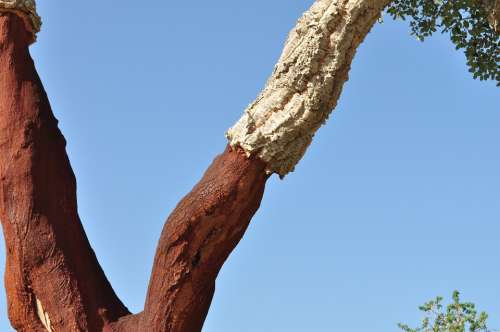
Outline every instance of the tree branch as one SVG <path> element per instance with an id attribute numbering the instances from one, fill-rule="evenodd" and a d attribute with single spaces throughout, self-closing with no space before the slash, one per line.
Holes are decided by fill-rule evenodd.
<path id="1" fill-rule="evenodd" d="M 168 219 L 161 235 L 155 259 L 144 310 L 139 316 L 128 317 L 114 327 L 116 331 L 190 332 L 200 331 L 208 311 L 215 288 L 215 280 L 223 264 L 242 237 L 252 217 L 259 207 L 263 195 L 265 183 L 268 177 L 265 172 L 265 163 L 255 158 L 249 158 L 240 150 L 234 151 L 228 147 L 223 154 L 216 158 L 201 180 L 193 189 L 178 205 Z"/>
<path id="2" fill-rule="evenodd" d="M 310 9 L 304 14 L 290 34 L 280 58 L 264 89 L 254 102 L 246 109 L 244 115 L 227 133 L 231 146 L 243 148 L 249 156 L 255 154 L 268 164 L 267 170 L 282 177 L 293 170 L 305 153 L 318 129 L 325 123 L 338 101 L 344 84 L 347 80 L 352 61 L 358 47 L 376 22 L 384 8 L 392 0 L 316 0 Z"/>
<path id="3" fill-rule="evenodd" d="M 259 206 L 267 176 L 274 172 L 283 176 L 294 168 L 311 142 L 315 132 L 326 120 L 337 102 L 357 48 L 380 16 L 382 10 L 391 0 L 317 0 L 308 12 L 304 15 L 290 35 L 282 55 L 271 78 L 261 94 L 227 135 L 234 150 L 228 149 L 216 159 L 199 184 L 179 204 L 166 223 L 158 246 L 144 312 L 138 315 L 124 318 L 114 326 L 116 331 L 192 332 L 200 332 L 213 295 L 216 276 L 225 260 L 241 238 L 251 218 Z"/>
<path id="4" fill-rule="evenodd" d="M 291 33 L 280 61 L 262 93 L 228 134 L 231 146 L 214 161 L 201 180 L 174 210 L 164 227 L 157 250 L 144 309 L 141 314 L 131 315 L 116 297 L 100 268 L 84 234 L 76 212 L 75 181 L 64 150 L 64 140 L 57 127 L 44 93 L 27 52 L 28 35 L 25 30 L 23 47 L 13 42 L 23 23 L 11 15 L 3 23 L 5 46 L 0 59 L 0 85 L 11 89 L 0 93 L 0 150 L 4 163 L 1 170 L 0 215 L 3 221 L 8 249 L 8 278 L 12 278 L 9 293 L 11 306 L 10 313 L 13 322 L 27 331 L 38 331 L 43 324 L 46 330 L 67 331 L 105 331 L 200 332 L 213 296 L 217 276 L 223 264 L 242 237 L 262 198 L 267 177 L 274 172 L 283 176 L 293 169 L 305 152 L 318 128 L 325 122 L 338 100 L 356 50 L 390 0 L 317 0 Z M 30 322 L 40 318 L 26 328 L 22 323 L 27 314 Z"/>
<path id="5" fill-rule="evenodd" d="M 129 312 L 116 296 L 105 276 L 87 239 L 77 213 L 75 178 L 65 151 L 65 140 L 57 126 L 57 121 L 53 115 L 45 92 L 28 51 L 28 46 L 34 37 L 17 14 L 0 12 L 0 214 L 7 250 L 7 261 L 5 281 L 7 290 L 9 317 L 14 328 L 18 331 L 101 331 L 105 325 Z"/>

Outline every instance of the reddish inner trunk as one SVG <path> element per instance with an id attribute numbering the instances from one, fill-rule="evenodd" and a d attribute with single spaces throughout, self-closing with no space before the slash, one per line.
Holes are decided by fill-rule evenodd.
<path id="1" fill-rule="evenodd" d="M 266 181 L 265 164 L 258 159 L 246 157 L 242 151 L 234 151 L 229 148 L 213 162 L 201 180 L 178 205 L 166 223 L 157 250 L 144 311 L 132 316 L 115 294 L 100 266 L 85 234 L 77 213 L 75 178 L 65 151 L 65 140 L 58 128 L 45 92 L 28 51 L 30 36 L 20 18 L 11 13 L 0 13 L 0 214 L 7 250 L 7 262 L 5 280 L 8 299 L 9 317 L 14 328 L 19 331 L 119 331 L 194 332 L 201 331 L 214 291 L 217 274 L 227 258 L 242 237 L 262 198 Z"/>

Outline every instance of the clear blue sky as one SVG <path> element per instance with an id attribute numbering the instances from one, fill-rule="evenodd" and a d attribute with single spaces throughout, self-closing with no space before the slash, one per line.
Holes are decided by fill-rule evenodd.
<path id="1" fill-rule="evenodd" d="M 491 314 L 491 325 L 500 330 L 500 148 L 500 93 L 493 82 L 477 82 L 468 75 L 463 54 L 456 51 L 446 37 L 436 36 L 422 44 L 410 36 L 407 23 L 388 20 L 376 26 L 359 51 L 335 114 L 322 130 L 296 171 L 281 182 L 276 176 L 269 181 L 263 204 L 241 244 L 229 259 L 218 279 L 216 295 L 203 332 L 395 332 L 397 321 L 416 323 L 420 316 L 416 307 L 438 294 L 449 297 L 455 288 Z M 31 50 L 68 144 L 68 152 L 78 179 L 79 211 L 92 244 L 115 290 L 134 313 L 142 308 L 156 243 L 166 217 L 180 199 L 195 184 L 211 160 L 225 148 L 224 131 L 234 123 L 263 86 L 280 54 L 285 37 L 299 16 L 313 1 L 265 0 L 243 1 L 39 1 L 39 10 L 44 20 L 43 32 Z M 5 293 L 0 289 L 0 331 L 10 331 L 6 316 Z M 4 272 L 4 245 L 0 247 L 0 273 Z"/>

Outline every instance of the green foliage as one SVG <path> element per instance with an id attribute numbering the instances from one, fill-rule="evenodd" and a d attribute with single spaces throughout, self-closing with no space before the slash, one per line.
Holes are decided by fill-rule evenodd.
<path id="1" fill-rule="evenodd" d="M 497 80 L 497 86 L 500 86 L 500 34 L 496 33 L 489 23 L 485 4 L 485 0 L 395 0 L 387 7 L 387 12 L 395 19 L 410 19 L 411 32 L 418 40 L 422 41 L 438 30 L 444 33 L 449 33 L 451 40 L 455 45 L 457 49 L 463 49 L 466 55 L 468 67 L 474 78 L 482 80 Z"/>
<path id="2" fill-rule="evenodd" d="M 404 324 L 397 324 L 404 332 L 492 332 L 487 328 L 486 323 L 488 316 L 485 312 L 478 313 L 475 308 L 475 305 L 471 303 L 464 303 L 460 302 L 460 296 L 458 291 L 453 292 L 453 302 L 444 309 L 442 302 L 444 298 L 438 297 L 418 308 L 426 314 L 421 326 L 414 329 Z"/>

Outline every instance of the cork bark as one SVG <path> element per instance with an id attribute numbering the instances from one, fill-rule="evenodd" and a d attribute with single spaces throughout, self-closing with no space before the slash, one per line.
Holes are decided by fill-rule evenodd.
<path id="1" fill-rule="evenodd" d="M 242 118 L 226 133 L 231 146 L 240 146 L 250 155 L 256 155 L 268 164 L 267 171 L 283 176 L 292 171 L 303 156 L 320 126 L 324 124 L 335 107 L 339 98 L 344 84 L 347 80 L 352 61 L 357 49 L 381 14 L 381 11 L 391 0 L 317 0 L 309 10 L 304 14 L 290 34 L 280 58 L 264 89 L 254 102 L 246 109 Z"/>
<path id="2" fill-rule="evenodd" d="M 22 19 L 13 13 L 0 14 L 0 213 L 7 249 L 7 263 L 5 281 L 8 298 L 9 319 L 16 331 L 191 331 L 200 331 L 209 308 L 215 286 L 215 280 L 222 265 L 241 238 L 260 203 L 267 178 L 264 163 L 256 158 L 247 158 L 242 151 L 229 148 L 215 160 L 200 182 L 179 204 L 167 222 L 159 244 L 144 311 L 136 315 L 131 315 L 115 294 L 101 269 L 86 237 L 77 213 L 76 192 L 76 181 L 65 151 L 66 142 L 58 128 L 47 97 L 28 51 L 30 36 Z"/>
<path id="3" fill-rule="evenodd" d="M 326 119 L 337 102 L 357 47 L 368 33 L 388 0 L 317 0 L 291 33 L 282 56 L 264 91 L 245 113 L 242 119 L 228 133 L 230 144 L 208 169 L 202 179 L 178 205 L 166 222 L 159 242 L 143 311 L 132 315 L 117 297 L 105 276 L 88 241 L 77 213 L 76 181 L 65 151 L 65 141 L 60 131 L 28 50 L 33 34 L 22 15 L 15 11 L 0 11 L 0 213 L 7 249 L 6 284 L 11 324 L 19 331 L 66 331 L 117 332 L 121 331 L 174 332 L 200 332 L 214 294 L 216 278 L 223 264 L 242 237 L 263 196 L 266 181 L 271 173 L 275 172 L 282 176 L 293 169 L 309 145 L 315 132 Z"/>

